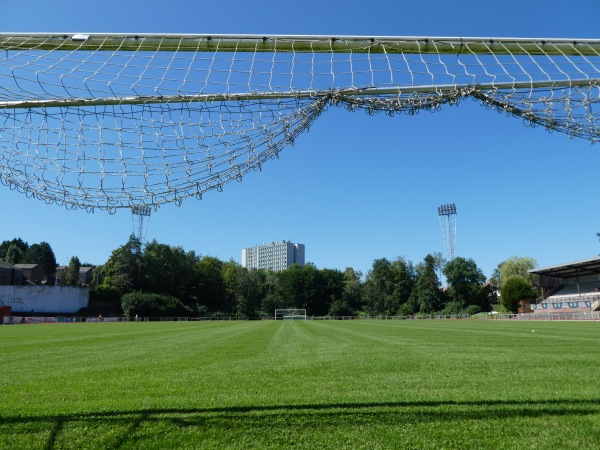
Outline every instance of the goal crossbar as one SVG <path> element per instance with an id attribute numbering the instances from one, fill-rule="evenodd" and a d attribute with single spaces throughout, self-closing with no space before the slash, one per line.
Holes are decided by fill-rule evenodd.
<path id="1" fill-rule="evenodd" d="M 228 35 L 216 34 L 208 35 L 186 34 L 118 34 L 34 33 L 28 34 L 0 33 L 0 50 L 10 50 L 117 51 L 127 51 L 256 52 L 317 52 L 322 51 L 368 53 L 393 53 L 410 52 L 426 54 L 455 54 L 484 53 L 524 55 L 567 55 L 598 56 L 600 52 L 600 39 L 575 39 L 553 38 L 536 39 L 526 38 L 454 37 L 412 37 L 296 35 Z"/>
<path id="2" fill-rule="evenodd" d="M 300 319 L 305 321 L 307 317 L 307 313 L 306 309 L 287 309 L 275 309 L 274 316 L 275 320 L 285 319 L 296 320 Z"/>

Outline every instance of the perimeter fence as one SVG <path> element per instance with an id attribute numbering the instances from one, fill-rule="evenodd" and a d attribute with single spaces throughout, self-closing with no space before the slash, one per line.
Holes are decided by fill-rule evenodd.
<path id="1" fill-rule="evenodd" d="M 307 320 L 495 320 L 540 321 L 600 321 L 600 311 L 592 312 L 574 312 L 518 314 L 482 313 L 474 315 L 444 315 L 434 314 L 426 315 L 422 314 L 406 316 L 367 315 L 353 316 L 307 316 Z M 62 316 L 5 316 L 0 324 L 31 324 L 54 323 L 87 323 L 110 322 L 162 322 L 185 321 L 240 321 L 263 320 L 275 320 L 273 316 L 256 317 L 219 316 L 193 317 L 161 317 L 157 316 L 141 317 L 130 317 L 120 316 L 114 317 Z"/>

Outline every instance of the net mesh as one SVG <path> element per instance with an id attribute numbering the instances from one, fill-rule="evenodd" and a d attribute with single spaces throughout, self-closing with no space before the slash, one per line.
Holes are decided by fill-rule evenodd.
<path id="1" fill-rule="evenodd" d="M 593 111 L 600 98 L 600 41 L 389 38 L 351 38 L 232 36 L 0 35 L 0 182 L 29 195 L 75 208 L 104 209 L 149 205 L 156 207 L 217 189 L 257 169 L 287 146 L 331 105 L 374 113 L 414 113 L 422 109 L 433 111 L 471 97 L 489 108 L 522 118 L 525 122 L 594 142 L 600 138 L 597 112 Z"/>

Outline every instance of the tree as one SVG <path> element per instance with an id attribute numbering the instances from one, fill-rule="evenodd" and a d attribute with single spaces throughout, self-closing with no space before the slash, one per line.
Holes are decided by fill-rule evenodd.
<path id="1" fill-rule="evenodd" d="M 536 291 L 532 288 L 531 284 L 523 277 L 519 275 L 512 275 L 504 282 L 500 298 L 500 303 L 507 311 L 516 312 L 519 300 L 536 298 L 537 294 Z"/>
<path id="2" fill-rule="evenodd" d="M 143 257 L 140 241 L 132 234 L 126 244 L 113 251 L 107 262 L 102 266 L 100 275 L 103 279 L 103 283 L 118 288 L 122 293 L 126 293 L 141 289 L 141 285 L 140 276 Z"/>
<path id="3" fill-rule="evenodd" d="M 25 253 L 23 260 L 25 263 L 38 264 L 42 269 L 46 277 L 52 277 L 55 273 L 57 264 L 54 252 L 49 244 L 45 242 L 31 245 Z"/>
<path id="4" fill-rule="evenodd" d="M 106 277 L 102 285 L 106 286 L 113 287 L 118 290 L 121 294 L 126 293 L 133 292 L 136 287 L 131 277 L 126 273 L 117 273 L 110 277 Z"/>
<path id="5" fill-rule="evenodd" d="M 537 263 L 535 259 L 528 257 L 522 257 L 512 256 L 512 257 L 500 263 L 494 272 L 493 277 L 497 283 L 498 288 L 501 290 L 504 283 L 507 279 L 515 275 L 521 276 L 523 278 L 532 286 L 536 276 L 528 271 L 537 267 Z"/>
<path id="6" fill-rule="evenodd" d="M 386 314 L 386 307 L 394 303 L 390 297 L 392 296 L 394 287 L 393 282 L 393 276 L 391 267 L 391 263 L 386 257 L 374 260 L 372 267 L 367 274 L 364 286 L 364 292 L 365 306 L 370 314 Z"/>
<path id="7" fill-rule="evenodd" d="M 305 274 L 302 267 L 295 263 L 283 271 L 275 273 L 275 288 L 274 295 L 278 305 L 277 308 L 300 308 L 307 309 L 306 298 L 312 294 L 305 291 Z"/>
<path id="8" fill-rule="evenodd" d="M 195 266 L 200 260 L 193 251 L 187 253 L 180 247 L 175 247 L 159 243 L 154 240 L 145 246 L 142 257 L 141 272 L 141 285 L 145 291 L 174 296 L 179 299 L 185 304 L 194 306 L 198 300 L 196 289 L 200 282 L 199 276 L 195 270 Z"/>
<path id="9" fill-rule="evenodd" d="M 21 263 L 25 254 L 23 250 L 19 246 L 12 244 L 8 247 L 4 260 L 10 264 L 17 264 Z"/>
<path id="10" fill-rule="evenodd" d="M 362 273 L 359 271 L 355 271 L 352 267 L 347 267 L 343 273 L 343 281 L 342 300 L 348 304 L 355 312 L 361 309 L 362 303 L 362 281 L 361 283 Z"/>
<path id="11" fill-rule="evenodd" d="M 235 301 L 234 314 L 239 317 L 257 317 L 262 315 L 260 311 L 262 305 L 262 301 L 266 292 L 266 273 L 264 270 L 240 268 L 236 279 L 235 296 Z"/>
<path id="12" fill-rule="evenodd" d="M 140 264 L 140 274 L 141 286 L 146 292 L 150 292 L 158 294 L 174 295 L 175 285 L 176 281 L 175 278 L 176 270 L 175 265 L 174 249 L 168 245 L 164 244 L 160 244 L 154 240 L 146 244 L 141 258 L 142 264 Z"/>
<path id="13" fill-rule="evenodd" d="M 416 274 L 412 262 L 407 261 L 403 258 L 399 257 L 390 266 L 391 271 L 392 291 L 392 295 L 387 297 L 385 307 L 386 313 L 393 315 L 397 314 L 402 310 L 407 308 L 402 306 L 410 302 L 409 301 L 416 282 Z"/>
<path id="14" fill-rule="evenodd" d="M 429 253 L 422 263 L 417 266 L 417 279 L 415 287 L 412 294 L 411 302 L 417 307 L 420 312 L 427 313 L 431 313 L 440 310 L 444 302 L 444 296 L 440 289 L 441 286 L 435 270 L 436 264 L 434 257 Z"/>
<path id="15" fill-rule="evenodd" d="M 135 315 L 160 317 L 171 316 L 189 316 L 191 311 L 178 299 L 172 296 L 149 293 L 134 292 L 123 295 L 121 305 L 125 315 L 130 317 Z"/>
<path id="16" fill-rule="evenodd" d="M 294 264 L 280 272 L 266 272 L 264 278 L 263 296 L 259 315 L 272 315 L 275 308 L 298 308 L 307 309 L 308 314 L 315 315 L 324 315 L 328 313 L 330 304 L 334 301 L 342 298 L 344 290 L 344 274 L 337 270 L 327 269 L 318 270 L 311 262 L 301 266 Z"/>
<path id="17" fill-rule="evenodd" d="M 432 255 L 435 261 L 435 265 L 436 273 L 438 273 L 438 277 L 441 277 L 443 268 L 447 262 L 447 261 L 441 252 L 434 252 L 430 255 Z"/>
<path id="18" fill-rule="evenodd" d="M 79 271 L 81 266 L 79 258 L 77 256 L 73 256 L 70 260 L 66 273 L 64 277 L 64 285 L 74 286 L 79 284 Z"/>
<path id="19" fill-rule="evenodd" d="M 336 317 L 343 316 L 350 316 L 354 314 L 352 309 L 350 305 L 344 300 L 337 299 L 332 301 L 329 309 L 328 315 Z"/>
<path id="20" fill-rule="evenodd" d="M 7 240 L 3 241 L 0 245 L 0 259 L 10 263 L 7 257 L 8 250 L 11 246 L 15 246 L 23 255 L 28 251 L 29 245 L 24 241 L 20 238 L 16 238 L 9 241 Z M 13 254 L 17 251 L 13 250 Z"/>
<path id="21" fill-rule="evenodd" d="M 460 257 L 456 257 L 445 265 L 443 272 L 448 282 L 448 293 L 452 302 L 462 308 L 472 305 L 476 305 L 485 310 L 489 310 L 488 292 L 484 285 L 486 279 L 483 273 L 472 259 L 467 259 Z"/>
<path id="22" fill-rule="evenodd" d="M 208 311 L 212 313 L 233 313 L 225 303 L 226 294 L 225 289 L 225 285 L 223 277 L 223 262 L 217 258 L 213 257 L 204 257 L 196 263 L 194 268 L 198 282 L 197 291 L 198 300 L 199 304 L 206 306 Z"/>
<path id="23" fill-rule="evenodd" d="M 102 285 L 98 286 L 94 286 L 93 290 L 90 293 L 90 302 L 100 302 L 106 304 L 112 303 L 113 304 L 120 304 L 121 298 L 121 294 L 119 290 L 111 286 Z"/>
<path id="24" fill-rule="evenodd" d="M 330 269 L 317 269 L 315 265 L 311 263 L 307 263 L 302 268 L 302 286 L 301 298 L 302 303 L 306 305 L 307 311 L 312 315 L 323 316 L 328 313 L 331 302 L 341 298 L 343 287 L 343 275 L 338 271 Z"/>
<path id="25" fill-rule="evenodd" d="M 225 295 L 222 308 L 228 312 L 233 312 L 235 315 L 239 310 L 240 303 L 238 304 L 239 299 L 242 298 L 241 287 L 241 281 L 245 276 L 248 271 L 238 263 L 232 259 L 222 264 L 222 276 L 225 289 Z"/>
<path id="26" fill-rule="evenodd" d="M 410 302 L 411 296 L 415 286 L 416 278 L 415 270 L 412 263 L 399 256 L 397 259 L 392 262 L 385 258 L 378 259 L 374 261 L 372 268 L 367 275 L 364 287 L 364 295 L 367 308 L 371 314 L 397 315 L 401 311 L 406 312 L 407 308 L 402 306 Z"/>

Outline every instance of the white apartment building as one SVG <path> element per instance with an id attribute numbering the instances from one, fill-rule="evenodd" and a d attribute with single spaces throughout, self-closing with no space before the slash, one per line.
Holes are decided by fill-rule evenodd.
<path id="1" fill-rule="evenodd" d="M 259 269 L 270 270 L 278 272 L 286 269 L 293 264 L 297 264 L 302 267 L 305 262 L 305 248 L 304 244 L 291 243 L 290 241 L 280 241 L 249 248 L 242 249 L 242 266 L 251 269 Z"/>

